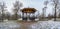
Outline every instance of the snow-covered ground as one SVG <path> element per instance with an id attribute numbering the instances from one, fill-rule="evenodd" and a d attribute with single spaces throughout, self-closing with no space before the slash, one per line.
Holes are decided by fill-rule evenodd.
<path id="1" fill-rule="evenodd" d="M 0 29 L 20 29 L 20 24 L 18 24 L 14 21 L 3 21 L 5 22 L 0 22 Z"/>
<path id="2" fill-rule="evenodd" d="M 60 22 L 54 21 L 38 21 L 37 23 L 30 25 L 29 24 L 29 29 L 60 29 Z"/>
<path id="3" fill-rule="evenodd" d="M 57 20 L 59 21 L 52 21 L 55 19 L 50 19 L 52 20 L 44 21 L 39 21 L 33 24 L 25 26 L 27 27 L 25 28 L 32 29 L 60 29 L 60 20 L 59 22 L 60 19 Z M 4 22 L 0 22 L 0 29 L 20 29 L 20 27 L 24 28 L 20 25 L 22 24 L 17 23 L 16 21 L 12 21 L 4 20 Z"/>

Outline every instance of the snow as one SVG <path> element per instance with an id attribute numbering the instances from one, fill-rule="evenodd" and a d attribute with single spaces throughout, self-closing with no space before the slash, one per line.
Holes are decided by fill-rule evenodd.
<path id="1" fill-rule="evenodd" d="M 54 21 L 38 21 L 38 22 L 29 26 L 29 29 L 60 29 L 60 22 Z"/>
<path id="2" fill-rule="evenodd" d="M 8 22 L 4 21 L 6 22 L 0 22 L 0 29 L 20 29 L 20 24 L 15 23 L 17 22 L 11 21 L 6 21 Z"/>

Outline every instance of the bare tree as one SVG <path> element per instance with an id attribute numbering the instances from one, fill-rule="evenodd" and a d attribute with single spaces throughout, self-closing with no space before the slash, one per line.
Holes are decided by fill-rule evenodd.
<path id="1" fill-rule="evenodd" d="M 1 13 L 2 17 L 1 15 L 3 21 L 4 17 L 4 13 L 7 7 L 6 6 L 4 1 L 2 4 L 1 2 L 0 9 L 1 7 L 0 11 L 1 9 Z"/>
<path id="2" fill-rule="evenodd" d="M 45 16 L 46 12 L 47 6 L 49 2 L 48 1 L 44 1 L 45 8 L 44 6 L 43 11 L 43 19 L 46 15 Z"/>
<path id="3" fill-rule="evenodd" d="M 58 15 L 59 19 L 60 17 L 60 12 Z"/>
<path id="4" fill-rule="evenodd" d="M 12 5 L 14 6 L 14 10 L 13 10 L 15 14 L 16 19 L 17 19 L 17 15 L 19 14 L 17 14 L 19 10 L 20 11 L 21 6 L 22 8 L 22 3 L 18 1 L 17 1 Z"/>
<path id="5" fill-rule="evenodd" d="M 60 8 L 58 11 L 58 16 L 60 19 Z"/>
<path id="6" fill-rule="evenodd" d="M 59 10 L 58 6 L 59 8 L 58 4 L 59 6 L 59 0 L 52 0 L 54 8 L 55 13 L 54 16 L 54 21 L 56 21 L 56 16 L 57 18 L 56 14 L 58 14 L 56 12 L 58 8 Z"/>
<path id="7" fill-rule="evenodd" d="M 54 15 L 48 14 L 48 19 L 51 20 L 53 16 Z"/>
<path id="8" fill-rule="evenodd" d="M 10 12 L 6 12 L 5 14 L 5 18 L 9 20 L 11 15 Z"/>

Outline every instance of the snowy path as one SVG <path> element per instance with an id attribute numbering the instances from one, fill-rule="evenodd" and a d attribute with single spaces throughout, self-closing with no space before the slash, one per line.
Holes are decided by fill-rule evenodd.
<path id="1" fill-rule="evenodd" d="M 58 21 L 40 21 L 33 23 L 35 22 L 21 22 L 17 23 L 16 21 L 8 21 L 4 22 L 0 22 L 0 29 L 60 29 L 60 22 Z M 21 27 L 23 28 L 20 28 Z"/>
<path id="2" fill-rule="evenodd" d="M 60 22 L 54 21 L 40 21 L 36 23 L 29 26 L 29 29 L 60 29 Z"/>
<path id="3" fill-rule="evenodd" d="M 14 21 L 8 21 L 6 22 L 0 22 L 0 29 L 20 29 L 20 24 L 18 24 Z"/>

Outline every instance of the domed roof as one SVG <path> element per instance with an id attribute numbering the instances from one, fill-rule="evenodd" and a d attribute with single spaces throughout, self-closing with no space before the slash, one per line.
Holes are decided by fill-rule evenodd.
<path id="1" fill-rule="evenodd" d="M 34 8 L 23 8 L 21 11 L 25 13 L 32 13 L 36 12 L 36 9 Z"/>

